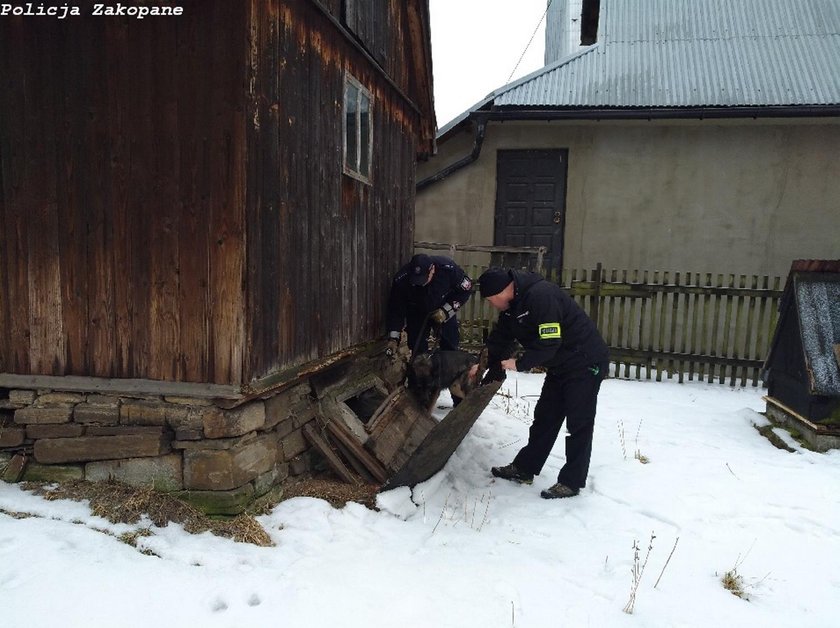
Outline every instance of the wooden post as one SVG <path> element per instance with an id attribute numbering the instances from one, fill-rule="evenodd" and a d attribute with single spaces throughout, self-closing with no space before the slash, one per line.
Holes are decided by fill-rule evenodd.
<path id="1" fill-rule="evenodd" d="M 597 327 L 601 330 L 601 326 L 599 318 L 601 285 L 602 263 L 598 262 L 594 271 L 596 276 L 594 280 L 595 282 L 595 289 L 593 299 L 593 304 L 591 310 L 591 316 Z"/>

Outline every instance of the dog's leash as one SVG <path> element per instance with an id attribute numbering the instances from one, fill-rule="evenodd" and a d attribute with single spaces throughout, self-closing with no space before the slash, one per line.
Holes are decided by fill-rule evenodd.
<path id="1" fill-rule="evenodd" d="M 417 354 L 417 350 L 424 336 L 427 324 L 432 313 L 430 312 L 426 314 L 426 315 L 420 328 L 420 331 L 412 351 L 412 356 L 410 362 L 411 364 L 416 358 Z"/>

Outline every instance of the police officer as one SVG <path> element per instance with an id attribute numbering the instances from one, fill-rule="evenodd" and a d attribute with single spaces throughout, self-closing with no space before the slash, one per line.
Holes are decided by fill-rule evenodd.
<path id="1" fill-rule="evenodd" d="M 528 441 L 509 465 L 490 469 L 493 476 L 519 483 L 532 484 L 534 476 L 540 473 L 564 423 L 567 419 L 566 462 L 559 472 L 557 483 L 540 493 L 544 499 L 576 496 L 585 485 L 590 462 L 597 396 L 608 367 L 609 350 L 591 319 L 559 286 L 532 272 L 490 267 L 479 279 L 480 292 L 500 314 L 497 323 L 487 339 L 489 369 L 484 381 L 504 380 L 506 370 L 526 372 L 539 365 L 546 368 L 546 377 L 535 410 Z M 519 341 L 525 351 L 519 358 L 511 358 L 514 341 Z"/>
<path id="2" fill-rule="evenodd" d="M 454 261 L 446 257 L 417 254 L 394 277 L 389 298 L 387 319 L 388 339 L 387 355 L 395 355 L 398 346 L 401 332 L 404 326 L 407 332 L 409 349 L 423 354 L 428 351 L 428 338 L 433 324 L 439 327 L 440 348 L 444 350 L 457 350 L 460 340 L 456 312 L 471 297 L 472 281 Z"/>

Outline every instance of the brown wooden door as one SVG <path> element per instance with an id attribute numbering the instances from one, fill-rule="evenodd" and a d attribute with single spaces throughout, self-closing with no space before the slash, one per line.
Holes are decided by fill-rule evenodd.
<path id="1" fill-rule="evenodd" d="M 544 274 L 561 270 L 565 209 L 567 162 L 568 151 L 564 149 L 546 150 L 499 150 L 497 156 L 497 191 L 495 217 L 495 246 L 546 246 L 547 251 L 543 266 Z"/>

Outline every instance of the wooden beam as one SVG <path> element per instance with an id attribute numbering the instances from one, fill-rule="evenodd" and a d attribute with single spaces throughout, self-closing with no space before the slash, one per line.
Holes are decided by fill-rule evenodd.
<path id="1" fill-rule="evenodd" d="M 500 387 L 502 382 L 492 382 L 470 392 L 464 400 L 444 417 L 428 434 L 400 468 L 389 480 L 385 488 L 390 489 L 402 486 L 413 486 L 428 479 L 443 468 Z"/>
<path id="2" fill-rule="evenodd" d="M 21 375 L 17 374 L 0 373 L 0 387 L 18 389 L 47 389 L 65 391 L 94 392 L 116 394 L 122 393 L 127 395 L 140 394 L 178 396 L 204 398 L 239 399 L 241 395 L 237 386 L 206 383 L 177 382 L 146 379 L 113 379 L 93 377 L 74 376 Z"/>
<path id="3" fill-rule="evenodd" d="M 366 484 L 377 484 L 376 480 L 363 464 L 354 456 L 350 450 L 339 441 L 332 443 L 339 451 L 343 455 L 345 460 L 349 463 Z"/>
<path id="4" fill-rule="evenodd" d="M 388 478 L 388 473 L 382 466 L 356 439 L 339 421 L 328 419 L 326 425 L 327 430 L 343 445 L 351 452 L 354 457 L 365 466 L 378 483 L 384 483 Z"/>
<path id="5" fill-rule="evenodd" d="M 330 466 L 343 481 L 352 484 L 356 485 L 360 484 L 359 480 L 344 464 L 331 448 L 328 442 L 315 429 L 310 422 L 303 426 L 303 432 L 308 441 L 320 452 L 327 461 Z"/>
<path id="6" fill-rule="evenodd" d="M 793 419 L 808 427 L 818 435 L 840 435 L 840 430 L 832 426 L 828 426 L 815 423 L 806 418 L 778 400 L 769 396 L 763 396 L 762 399 L 766 402 L 778 408 L 783 411 Z"/>

